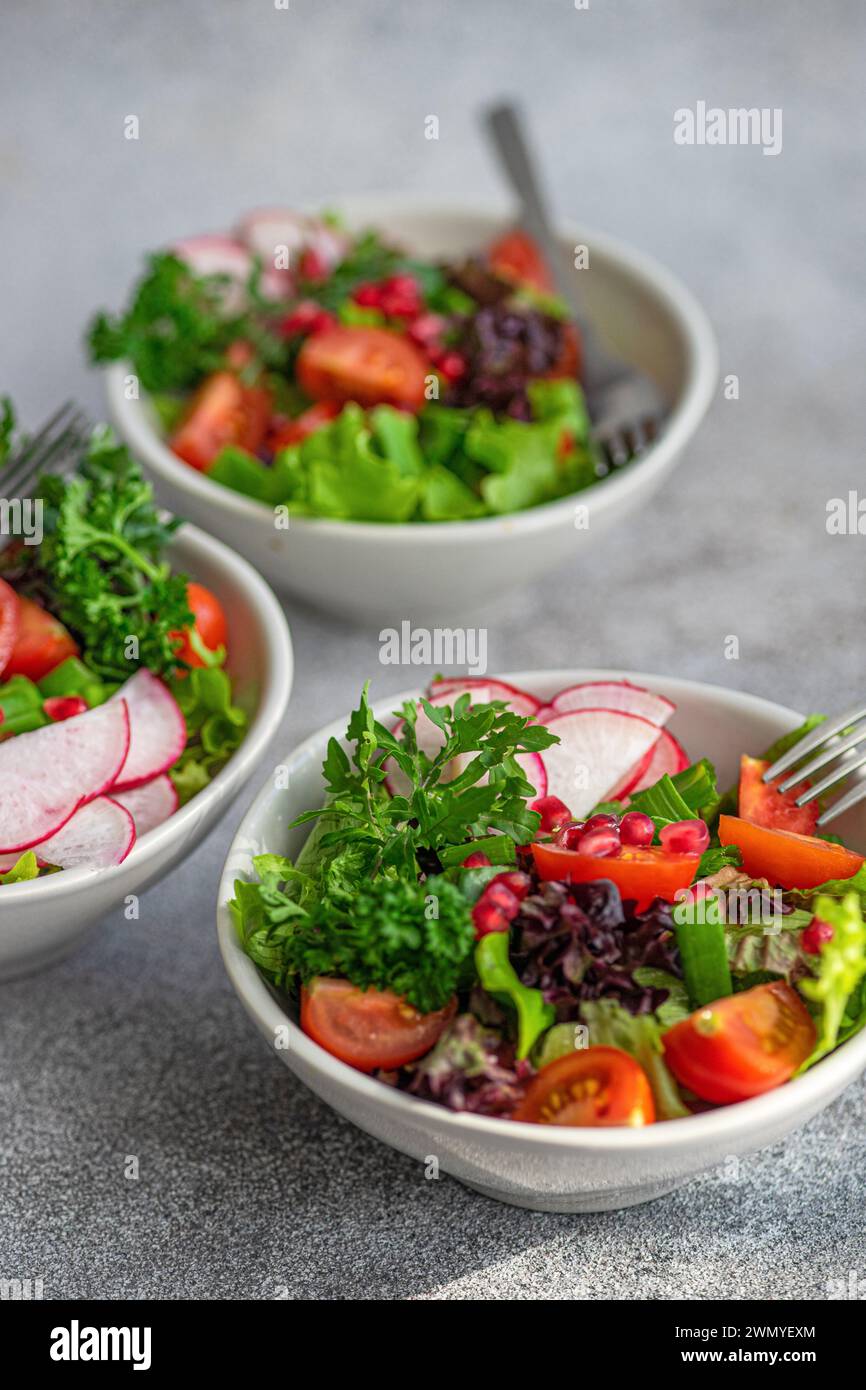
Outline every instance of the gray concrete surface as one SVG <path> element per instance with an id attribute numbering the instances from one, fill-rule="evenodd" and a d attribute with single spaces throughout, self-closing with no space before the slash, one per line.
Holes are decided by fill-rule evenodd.
<path id="1" fill-rule="evenodd" d="M 567 0 L 440 0 L 433 4 L 291 0 L 287 12 L 264 0 L 6 2 L 0 23 L 2 232 L 0 378 L 31 425 L 70 392 L 99 412 L 99 386 L 80 358 L 79 331 L 95 306 L 117 303 L 144 250 L 179 233 L 220 228 L 247 206 L 396 188 L 455 197 L 499 191 L 474 118 L 481 100 L 516 92 L 530 111 L 562 211 L 636 242 L 678 270 L 706 304 L 719 334 L 724 372 L 740 376 L 739 401 L 718 400 L 683 469 L 650 508 L 586 558 L 488 614 L 491 668 L 607 663 L 703 678 L 810 708 L 836 709 L 862 692 L 863 537 L 826 534 L 826 501 L 861 486 L 866 431 L 862 115 L 866 13 L 855 1 L 595 0 L 581 13 Z M 143 899 L 141 922 L 106 921 L 82 953 L 49 973 L 2 988 L 0 996 L 0 1276 L 43 1278 L 46 1295 L 265 1298 L 826 1298 L 828 1281 L 866 1272 L 861 1223 L 866 1108 L 860 1084 L 789 1142 L 643 1209 L 584 1218 L 535 1215 L 492 1204 L 446 1179 L 428 1183 L 417 1166 L 351 1129 L 305 1092 L 255 1037 L 223 977 L 212 929 L 216 880 L 239 807 L 182 868 Z M 406 672 L 377 666 L 377 636 L 288 605 L 297 653 L 297 687 L 281 738 L 287 747 L 345 709 L 368 673 L 381 693 L 407 684 Z M 697 103 L 783 108 L 784 152 L 770 159 L 757 148 L 675 147 L 672 111 Z M 423 140 L 423 118 L 440 116 L 440 142 Z M 140 141 L 123 140 L 126 115 L 139 115 Z M 739 636 L 739 660 L 724 659 L 726 635 Z M 127 1155 L 139 1159 L 138 1180 L 124 1177 Z"/>

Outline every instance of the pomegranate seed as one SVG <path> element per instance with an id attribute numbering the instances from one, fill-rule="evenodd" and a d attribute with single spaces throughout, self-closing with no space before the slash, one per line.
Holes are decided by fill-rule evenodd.
<path id="1" fill-rule="evenodd" d="M 561 828 L 557 836 L 556 842 L 559 846 L 571 850 L 577 850 L 585 830 L 585 826 L 583 822 L 573 822 Z"/>
<path id="2" fill-rule="evenodd" d="M 388 278 L 384 283 L 383 288 L 389 292 L 407 297 L 419 298 L 419 286 L 414 277 L 406 273 L 398 273 Z"/>
<path id="3" fill-rule="evenodd" d="M 651 844 L 655 833 L 655 827 L 651 818 L 646 814 L 639 812 L 627 812 L 622 818 L 619 828 L 621 841 L 624 845 L 635 846 L 643 846 Z"/>
<path id="4" fill-rule="evenodd" d="M 495 885 L 504 885 L 520 902 L 528 895 L 532 888 L 532 880 L 529 874 L 516 870 L 500 873 L 493 878 L 488 885 L 488 891 Z"/>
<path id="5" fill-rule="evenodd" d="M 530 808 L 541 816 L 540 832 L 550 833 L 558 829 L 572 819 L 570 809 L 557 796 L 549 795 L 537 799 L 531 803 Z"/>
<path id="6" fill-rule="evenodd" d="M 300 302 L 291 313 L 282 320 L 279 330 L 282 336 L 289 337 L 297 334 L 311 332 L 324 312 L 316 301 L 306 300 Z"/>
<path id="7" fill-rule="evenodd" d="M 302 253 L 299 264 L 299 271 L 302 278 L 312 281 L 322 281 L 328 278 L 328 266 L 318 252 L 312 248 L 308 248 Z"/>
<path id="8" fill-rule="evenodd" d="M 490 882 L 482 893 L 480 901 L 493 905 L 510 921 L 518 914 L 520 906 L 519 899 L 509 887 L 502 883 Z"/>
<path id="9" fill-rule="evenodd" d="M 601 826 L 595 829 L 585 832 L 580 841 L 579 846 L 580 853 L 594 857 L 610 857 L 618 854 L 621 849 L 620 837 L 615 827 Z"/>
<path id="10" fill-rule="evenodd" d="M 455 352 L 445 352 L 436 365 L 439 372 L 450 382 L 456 381 L 462 378 L 467 370 L 467 364 L 461 355 Z"/>
<path id="11" fill-rule="evenodd" d="M 672 853 L 700 854 L 708 847 L 710 839 L 709 829 L 703 821 L 698 819 L 690 819 L 672 823 L 662 828 L 659 833 L 662 847 Z"/>
<path id="12" fill-rule="evenodd" d="M 388 316 L 412 319 L 419 313 L 420 301 L 417 297 L 386 290 L 381 296 L 381 309 Z"/>
<path id="13" fill-rule="evenodd" d="M 377 308 L 381 307 L 382 295 L 382 286 L 372 283 L 366 283 L 357 287 L 352 297 L 358 305 L 364 307 Z"/>
<path id="14" fill-rule="evenodd" d="M 603 827 L 616 828 L 619 824 L 617 816 L 607 813 L 599 813 L 592 816 L 586 821 L 585 826 L 587 831 Z"/>
<path id="15" fill-rule="evenodd" d="M 815 916 L 802 932 L 801 943 L 804 952 L 814 955 L 819 954 L 824 944 L 832 939 L 834 935 L 834 928 L 824 920 Z"/>
<path id="16" fill-rule="evenodd" d="M 432 344 L 439 338 L 445 327 L 445 320 L 441 316 L 433 314 L 421 314 L 410 325 L 408 329 L 408 336 L 420 346 L 426 347 Z"/>
<path id="17" fill-rule="evenodd" d="M 476 939 L 494 932 L 507 931 L 509 927 L 509 920 L 498 907 L 482 898 L 473 906 L 472 915 L 475 931 Z"/>
<path id="18" fill-rule="evenodd" d="M 462 867 L 470 869 L 473 868 L 490 866 L 491 862 L 487 856 L 482 852 L 472 852 L 462 863 Z"/>
<path id="19" fill-rule="evenodd" d="M 76 696 L 59 696 L 46 699 L 43 706 L 45 712 L 53 722 L 59 722 L 81 714 L 88 710 L 88 705 L 82 697 Z"/>

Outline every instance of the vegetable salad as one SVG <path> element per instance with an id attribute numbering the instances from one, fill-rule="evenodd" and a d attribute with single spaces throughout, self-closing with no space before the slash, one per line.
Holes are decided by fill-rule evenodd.
<path id="1" fill-rule="evenodd" d="M 336 220 L 271 210 L 246 217 L 233 237 L 202 235 L 152 255 L 124 313 L 97 315 L 87 337 L 93 362 L 128 361 L 153 401 L 171 448 L 187 464 L 229 488 L 271 506 L 285 505 L 295 515 L 372 522 L 446 522 L 507 514 L 560 498 L 590 486 L 607 468 L 590 443 L 589 420 L 580 383 L 581 342 L 537 249 L 523 233 L 511 232 L 466 260 L 440 263 L 413 258 L 376 231 L 350 235 Z"/>
<path id="2" fill-rule="evenodd" d="M 246 729 L 247 716 L 233 701 L 231 678 L 224 668 L 229 638 L 225 615 L 215 594 L 170 567 L 164 552 L 178 523 L 157 512 L 150 489 L 126 450 L 117 445 L 107 430 L 96 430 L 71 476 L 42 476 L 35 488 L 42 510 L 42 538 L 37 545 L 14 540 L 0 552 L 0 773 L 4 790 L 0 808 L 0 886 L 66 868 L 106 868 L 123 861 L 140 835 L 154 828 L 211 781 L 239 745 Z M 11 453 L 15 417 L 6 401 L 0 443 L 0 469 Z"/>
<path id="3" fill-rule="evenodd" d="M 448 679 L 403 706 L 389 726 L 374 718 L 365 688 L 342 743 L 332 738 L 323 765 L 326 799 L 293 822 L 312 828 L 295 861 L 272 852 L 255 858 L 256 881 L 237 880 L 231 909 L 242 946 L 259 968 L 298 1008 L 303 1031 L 340 1060 L 412 1095 L 459 1110 L 541 1124 L 638 1126 L 667 1121 L 762 1094 L 812 1066 L 866 1024 L 866 873 L 863 856 L 817 833 L 818 801 L 797 808 L 791 795 L 762 780 L 769 763 L 816 725 L 818 715 L 772 748 L 743 755 L 738 786 L 720 793 L 708 759 L 692 760 L 666 726 L 675 712 L 671 701 L 623 681 L 590 682 L 563 690 L 547 704 L 500 681 Z"/>

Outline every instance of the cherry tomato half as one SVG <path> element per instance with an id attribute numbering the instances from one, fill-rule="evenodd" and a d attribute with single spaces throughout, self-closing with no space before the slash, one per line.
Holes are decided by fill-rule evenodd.
<path id="1" fill-rule="evenodd" d="M 813 889 L 828 880 L 850 878 L 863 865 L 864 857 L 842 846 L 829 843 L 816 837 L 779 829 L 769 829 L 739 818 L 723 815 L 719 819 L 719 838 L 722 845 L 734 844 L 741 850 L 744 870 L 753 878 L 764 878 L 772 885 L 787 888 Z"/>
<path id="2" fill-rule="evenodd" d="M 765 828 L 783 830 L 806 835 L 813 835 L 821 809 L 816 801 L 807 802 L 803 807 L 796 806 L 796 797 L 810 784 L 802 783 L 785 794 L 779 791 L 780 778 L 768 784 L 761 779 L 771 763 L 743 755 L 741 761 L 738 801 L 739 815 L 745 820 Z"/>
<path id="3" fill-rule="evenodd" d="M 382 403 L 415 410 L 423 404 L 428 365 L 424 357 L 408 338 L 384 328 L 335 325 L 307 338 L 298 355 L 296 366 L 297 380 L 306 394 L 316 401 L 354 402 L 367 407 Z"/>
<path id="4" fill-rule="evenodd" d="M 221 450 L 228 445 L 234 445 L 254 453 L 262 446 L 271 412 L 271 393 L 262 387 L 246 386 L 232 371 L 219 371 L 207 378 L 195 394 L 184 418 L 169 442 L 173 452 L 198 471 L 207 471 Z"/>
<path id="5" fill-rule="evenodd" d="M 789 1079 L 815 1048 L 816 1032 L 811 1016 L 799 995 L 785 981 L 773 981 L 706 1005 L 667 1031 L 663 1038 L 665 1060 L 676 1079 L 701 1099 L 721 1104 L 731 1103 L 764 1093 Z"/>
<path id="6" fill-rule="evenodd" d="M 494 272 L 504 278 L 535 289 L 543 293 L 552 293 L 554 286 L 549 269 L 540 249 L 534 240 L 520 229 L 515 229 L 504 234 L 493 243 L 488 252 L 488 262 Z"/>
<path id="7" fill-rule="evenodd" d="M 512 1118 L 534 1123 L 570 1126 L 643 1126 L 655 1121 L 655 1109 L 649 1081 L 640 1065 L 627 1053 L 617 1048 L 605 1046 L 595 1046 L 565 1055 L 543 1067 L 532 1080 L 521 1103 L 513 1113 Z"/>
<path id="8" fill-rule="evenodd" d="M 46 610 L 28 598 L 19 596 L 19 627 L 16 641 L 3 670 L 4 680 L 16 674 L 25 675 L 36 683 L 68 657 L 80 654 L 78 646 L 66 628 Z"/>
<path id="9" fill-rule="evenodd" d="M 4 580 L 0 579 L 0 677 L 4 673 L 7 662 L 15 646 L 20 626 L 20 601 L 16 591 Z"/>
<path id="10" fill-rule="evenodd" d="M 340 414 L 341 404 L 335 401 L 320 401 L 304 411 L 294 419 L 283 420 L 270 430 L 266 439 L 266 447 L 275 454 L 281 449 L 300 442 L 332 421 Z"/>
<path id="11" fill-rule="evenodd" d="M 212 652 L 228 645 L 228 625 L 222 606 L 212 592 L 199 583 L 191 582 L 187 586 L 187 601 L 194 618 L 193 627 L 204 646 Z M 170 634 L 178 640 L 177 655 L 190 666 L 199 667 L 205 664 L 191 643 L 189 632 Z"/>
<path id="12" fill-rule="evenodd" d="M 587 855 L 555 845 L 535 842 L 531 846 L 537 872 L 542 879 L 576 883 L 609 879 L 617 886 L 623 899 L 635 899 L 637 912 L 645 910 L 656 897 L 674 903 L 678 891 L 690 886 L 701 857 L 696 854 L 673 853 L 656 846 L 627 846 L 614 856 L 598 857 Z"/>
<path id="13" fill-rule="evenodd" d="M 421 1057 L 433 1047 L 456 1011 L 456 998 L 440 1010 L 423 1015 L 404 999 L 388 991 L 363 990 L 340 978 L 316 977 L 301 992 L 301 1026 L 306 1033 L 334 1056 L 361 1071 L 371 1072 L 379 1068 L 395 1069 Z"/>

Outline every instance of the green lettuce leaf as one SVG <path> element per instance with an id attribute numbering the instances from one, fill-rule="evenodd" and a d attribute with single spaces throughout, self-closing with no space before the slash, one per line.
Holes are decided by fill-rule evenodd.
<path id="1" fill-rule="evenodd" d="M 12 867 L 4 873 L 0 873 L 0 885 L 8 885 L 34 879 L 39 876 L 39 869 L 35 853 L 31 850 L 23 853 Z"/>
<path id="2" fill-rule="evenodd" d="M 633 1016 L 611 999 L 583 1002 L 580 1007 L 581 1017 L 588 1027 L 590 1044 L 617 1047 L 631 1055 L 645 1071 L 652 1089 L 658 1118 L 664 1120 L 687 1116 L 689 1112 L 681 1098 L 677 1086 L 664 1061 L 662 1039 L 663 1028 L 653 1015 Z"/>
<path id="3" fill-rule="evenodd" d="M 169 771 L 182 805 L 212 780 L 239 746 L 248 727 L 248 717 L 244 710 L 233 704 L 231 680 L 225 670 L 215 666 L 191 669 L 186 675 L 174 678 L 169 685 L 183 713 L 187 728 L 187 744 L 179 759 Z"/>
<path id="4" fill-rule="evenodd" d="M 800 1070 L 805 1070 L 835 1048 L 843 1036 L 851 1036 L 866 1020 L 862 1007 L 862 985 L 866 972 L 866 930 L 858 894 L 853 891 L 840 900 L 824 896 L 817 898 L 814 905 L 816 915 L 833 927 L 833 938 L 823 944 L 815 966 L 816 976 L 801 980 L 800 991 L 817 1012 L 818 1041 L 815 1050 Z"/>

